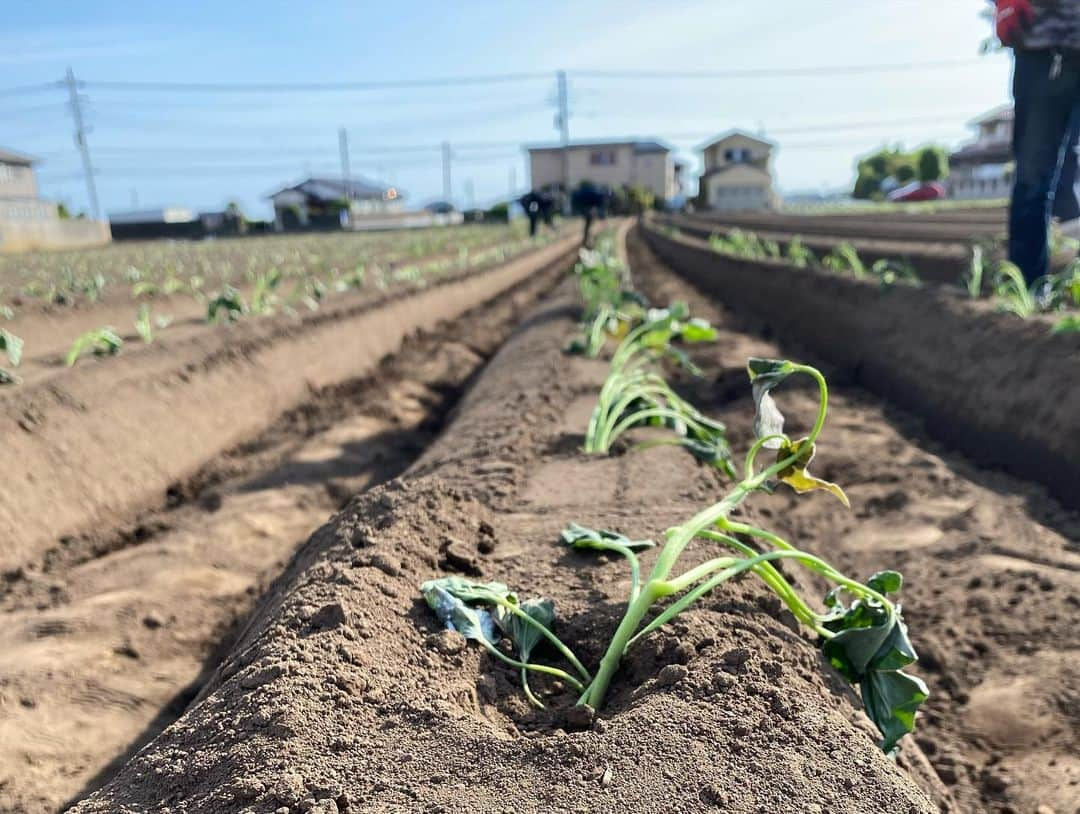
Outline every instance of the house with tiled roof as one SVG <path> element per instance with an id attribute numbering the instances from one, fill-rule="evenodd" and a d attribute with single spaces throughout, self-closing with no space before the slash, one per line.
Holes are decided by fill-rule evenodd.
<path id="1" fill-rule="evenodd" d="M 312 177 L 299 183 L 287 186 L 268 196 L 273 204 L 275 215 L 275 226 L 278 230 L 348 228 L 366 217 L 383 216 L 400 212 L 405 198 L 396 187 L 359 179 Z"/>
<path id="2" fill-rule="evenodd" d="M 973 120 L 970 125 L 976 132 L 976 139 L 950 155 L 949 162 L 950 170 L 947 186 L 950 197 L 963 200 L 1004 198 L 1009 195 L 1012 187 L 1015 168 L 1012 153 L 1014 111 L 1011 105 L 1003 105 Z"/>

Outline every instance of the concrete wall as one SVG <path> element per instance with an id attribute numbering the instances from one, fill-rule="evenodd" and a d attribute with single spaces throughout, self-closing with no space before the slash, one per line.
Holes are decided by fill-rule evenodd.
<path id="1" fill-rule="evenodd" d="M 0 221 L 0 253 L 10 253 L 40 249 L 75 249 L 105 245 L 111 241 L 111 233 L 108 223 L 82 219 L 64 220 L 56 218 L 51 220 Z"/>

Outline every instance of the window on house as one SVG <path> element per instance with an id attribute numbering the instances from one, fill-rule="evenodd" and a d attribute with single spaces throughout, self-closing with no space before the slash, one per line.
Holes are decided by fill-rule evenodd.
<path id="1" fill-rule="evenodd" d="M 752 154 L 749 148 L 732 148 L 725 150 L 725 160 L 729 163 L 745 163 L 752 160 Z"/>
<path id="2" fill-rule="evenodd" d="M 14 169 L 11 165 L 2 163 L 0 163 L 0 182 L 4 182 L 13 180 L 15 176 Z"/>
<path id="3" fill-rule="evenodd" d="M 612 149 L 605 149 L 603 150 L 593 150 L 590 154 L 590 165 L 595 166 L 614 166 L 616 163 L 616 151 Z"/>

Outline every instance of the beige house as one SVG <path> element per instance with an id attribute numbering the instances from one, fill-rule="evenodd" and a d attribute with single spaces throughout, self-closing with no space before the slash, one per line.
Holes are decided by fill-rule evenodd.
<path id="1" fill-rule="evenodd" d="M 39 248 L 76 248 L 107 243 L 110 238 L 108 225 L 89 220 L 64 220 L 59 217 L 57 205 L 39 197 L 34 168 L 35 160 L 28 156 L 0 148 L 0 252 L 11 252 Z"/>
<path id="2" fill-rule="evenodd" d="M 669 147 L 657 141 L 622 141 L 618 142 L 572 143 L 567 150 L 569 189 L 574 190 L 583 180 L 612 188 L 643 186 L 657 197 L 669 202 L 679 194 L 675 165 Z M 562 186 L 564 180 L 563 149 L 558 145 L 527 147 L 530 163 L 530 182 L 532 190 L 553 186 Z"/>
<path id="3" fill-rule="evenodd" d="M 976 139 L 951 155 L 949 160 L 950 172 L 947 182 L 950 197 L 961 200 L 992 199 L 1007 197 L 1011 191 L 1014 173 L 1014 163 L 1012 157 L 1012 145 L 1014 112 L 1010 104 L 988 112 L 970 123 L 977 133 Z"/>
<path id="4" fill-rule="evenodd" d="M 733 130 L 698 147 L 703 154 L 704 171 L 699 182 L 699 202 L 704 208 L 721 211 L 758 210 L 776 208 L 777 196 L 774 190 L 772 174 L 772 143 L 737 130 Z"/>

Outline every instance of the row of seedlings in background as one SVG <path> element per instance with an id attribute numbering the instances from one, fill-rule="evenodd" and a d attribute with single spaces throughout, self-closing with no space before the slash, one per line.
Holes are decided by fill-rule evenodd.
<path id="1" fill-rule="evenodd" d="M 801 237 L 797 235 L 789 240 L 785 250 L 776 240 L 762 238 L 756 234 L 736 228 L 731 230 L 725 236 L 714 232 L 709 239 L 709 245 L 712 250 L 725 255 L 746 259 L 759 260 L 766 259 L 786 261 L 799 268 L 813 268 L 852 276 L 859 279 L 874 279 L 884 288 L 900 283 L 919 287 L 922 281 L 910 263 L 897 259 L 881 258 L 869 265 L 861 259 L 854 245 L 848 242 L 841 242 L 820 258 L 804 244 Z"/>

